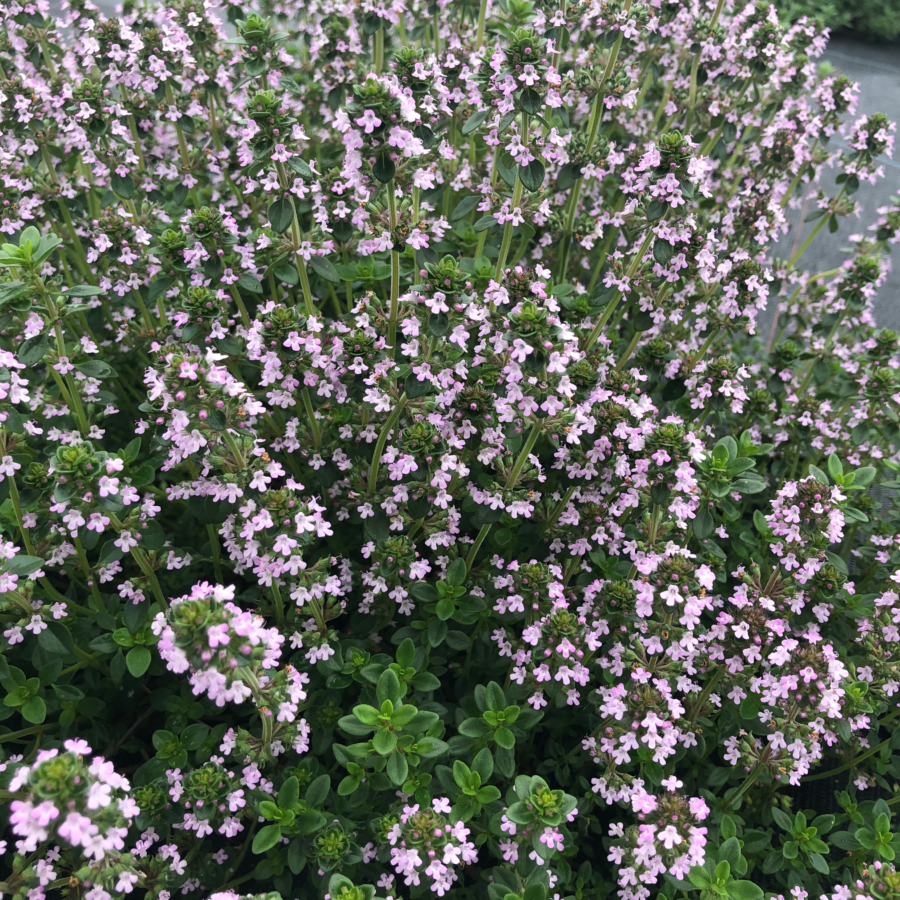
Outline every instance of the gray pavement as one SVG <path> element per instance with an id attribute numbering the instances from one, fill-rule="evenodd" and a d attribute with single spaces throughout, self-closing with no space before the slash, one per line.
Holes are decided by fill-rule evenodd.
<path id="1" fill-rule="evenodd" d="M 880 111 L 894 121 L 900 121 L 900 44 L 870 44 L 844 36 L 831 39 L 824 58 L 861 86 L 856 116 L 869 115 Z M 803 256 L 801 264 L 812 272 L 827 271 L 839 265 L 847 256 L 850 235 L 863 232 L 875 221 L 878 208 L 886 204 L 889 197 L 900 194 L 900 140 L 892 158 L 882 158 L 885 175 L 875 186 L 863 184 L 854 196 L 861 208 L 859 218 L 842 219 L 840 230 L 833 235 L 823 228 Z M 894 249 L 894 268 L 875 301 L 876 319 L 880 326 L 900 330 L 900 251 Z M 795 213 L 792 218 L 797 226 L 774 250 L 777 257 L 789 257 L 805 238 L 803 228 L 807 235 L 816 223 L 801 224 L 801 214 Z M 836 171 L 823 175 L 823 186 L 833 194 Z M 759 331 L 765 335 L 771 316 L 765 316 Z"/>

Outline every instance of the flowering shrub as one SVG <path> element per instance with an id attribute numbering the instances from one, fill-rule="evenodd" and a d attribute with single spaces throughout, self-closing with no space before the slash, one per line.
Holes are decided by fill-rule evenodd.
<path id="1" fill-rule="evenodd" d="M 895 132 L 883 115 L 856 116 L 856 85 L 816 66 L 827 39 L 805 18 L 785 30 L 771 4 L 602 2 L 270 3 L 255 8 L 128 1 L 118 19 L 76 0 L 54 21 L 46 1 L 0 9 L 0 530 L 0 800 L 5 806 L 0 893 L 22 900 L 116 900 L 130 894 L 155 900 L 368 900 L 451 895 L 482 900 L 900 898 L 892 808 L 900 801 L 900 505 L 900 342 L 875 326 L 871 307 L 900 231 L 900 202 L 886 202 L 873 228 L 850 236 L 847 261 L 827 273 L 805 270 L 802 256 L 821 229 L 857 213 L 853 195 L 863 180 L 877 184 Z"/>

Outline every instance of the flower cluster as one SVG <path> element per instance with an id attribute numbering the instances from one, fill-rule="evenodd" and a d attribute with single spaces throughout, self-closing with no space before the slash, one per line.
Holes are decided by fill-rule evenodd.
<path id="1" fill-rule="evenodd" d="M 0 813 L 9 823 L 0 891 L 18 900 L 119 900 L 140 890 L 151 900 L 375 900 L 375 894 L 514 900 L 616 896 L 630 900 L 692 892 L 731 900 L 896 894 L 892 820 L 900 691 L 900 336 L 876 327 L 874 307 L 900 233 L 900 203 L 885 201 L 830 271 L 809 271 L 807 249 L 856 214 L 861 183 L 880 184 L 895 132 L 883 114 L 857 115 L 858 86 L 820 62 L 828 34 L 767 1 L 423 3 L 129 0 L 113 18 L 78 0 L 53 17 L 45 0 L 0 8 L 0 755 Z"/>

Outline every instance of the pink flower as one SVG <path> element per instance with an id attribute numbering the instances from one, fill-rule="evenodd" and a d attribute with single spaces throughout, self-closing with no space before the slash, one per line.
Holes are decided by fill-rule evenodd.
<path id="1" fill-rule="evenodd" d="M 381 126 L 382 122 L 372 109 L 365 109 L 363 115 L 355 120 L 355 123 L 362 128 L 363 128 L 366 134 L 371 134 L 375 128 Z"/>

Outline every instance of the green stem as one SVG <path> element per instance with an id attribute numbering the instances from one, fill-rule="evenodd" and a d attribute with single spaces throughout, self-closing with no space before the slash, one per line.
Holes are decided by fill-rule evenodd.
<path id="1" fill-rule="evenodd" d="M 689 134 L 696 110 L 696 100 L 698 85 L 698 76 L 700 59 L 702 54 L 702 46 L 695 54 L 692 62 L 689 95 L 689 109 L 685 132 Z M 717 6 L 709 26 L 710 33 L 715 28 L 722 11 L 724 0 L 718 0 Z"/>
<path id="2" fill-rule="evenodd" d="M 391 281 L 390 304 L 388 327 L 388 342 L 392 356 L 396 357 L 396 331 L 399 314 L 400 274 L 400 263 L 399 252 L 391 249 Z M 393 178 L 387 184 L 388 203 L 390 219 L 390 225 L 392 233 L 396 230 L 398 222 L 396 199 L 396 185 Z"/>
<path id="3" fill-rule="evenodd" d="M 839 767 L 814 775 L 803 777 L 800 782 L 805 783 L 824 779 L 839 774 L 852 768 L 862 761 L 872 756 L 890 744 L 891 739 L 889 738 L 859 755 L 847 763 Z"/>
<path id="4" fill-rule="evenodd" d="M 507 258 L 512 239 L 513 223 L 509 219 L 504 226 L 504 231 L 500 250 L 496 266 L 494 279 L 498 284 L 501 283 L 505 268 Z M 518 208 L 522 195 L 523 184 L 517 174 L 510 210 L 510 216 Z"/>
<path id="5" fill-rule="evenodd" d="M 8 480 L 10 496 L 16 517 L 17 523 L 28 554 L 34 556 L 35 554 L 28 530 L 25 526 L 18 492 L 14 476 L 9 476 Z"/>
<path id="6" fill-rule="evenodd" d="M 380 75 L 383 67 L 384 51 L 384 34 L 383 27 L 379 27 L 374 36 L 374 57 L 373 64 L 376 74 Z"/>
<path id="7" fill-rule="evenodd" d="M 92 595 L 99 612 L 105 612 L 106 608 L 100 595 L 96 580 L 87 559 L 86 553 L 81 543 L 80 538 L 76 536 L 74 539 L 74 543 L 81 568 L 91 589 Z"/>
<path id="8" fill-rule="evenodd" d="M 793 267 L 802 256 L 826 222 L 830 219 L 833 212 L 829 211 L 823 215 L 803 244 L 787 263 L 788 268 Z M 840 192 L 831 204 L 831 210 L 833 211 L 836 205 L 843 195 L 846 187 L 842 187 Z"/>
<path id="9" fill-rule="evenodd" d="M 248 667 L 238 669 L 238 675 L 251 689 L 254 701 L 259 711 L 262 727 L 262 742 L 264 746 L 264 753 L 268 759 L 272 759 L 271 746 L 273 734 L 273 719 L 272 712 L 266 705 L 266 700 L 259 681 L 255 673 Z"/>
<path id="10" fill-rule="evenodd" d="M 546 524 L 545 528 L 548 532 L 552 529 L 556 522 L 564 511 L 578 487 L 577 485 L 572 485 L 567 490 L 549 519 Z"/>
<path id="11" fill-rule="evenodd" d="M 503 237 L 495 271 L 494 280 L 499 284 L 504 273 L 508 254 L 512 239 L 513 224 L 511 219 L 505 223 Z M 517 169 L 516 178 L 509 213 L 512 217 L 522 199 L 523 185 Z M 529 116 L 522 114 L 522 143 L 527 145 L 529 137 Z"/>
<path id="12" fill-rule="evenodd" d="M 690 719 L 690 726 L 692 728 L 710 695 L 724 673 L 724 668 L 719 666 L 702 690 L 694 707 Z"/>
<path id="13" fill-rule="evenodd" d="M 481 0 L 480 6 L 476 40 L 475 49 L 476 53 L 480 51 L 483 45 L 485 32 L 486 18 L 487 11 L 489 0 Z"/>
<path id="14" fill-rule="evenodd" d="M 284 602 L 276 579 L 273 578 L 271 587 L 275 599 L 276 621 L 279 629 L 283 629 L 285 625 L 285 615 Z"/>
<path id="15" fill-rule="evenodd" d="M 407 402 L 407 395 L 403 393 L 384 425 L 378 439 L 369 472 L 367 494 L 372 495 L 376 489 L 381 457 L 389 434 L 397 423 Z"/>
<path id="16" fill-rule="evenodd" d="M 845 310 L 841 310 L 838 314 L 824 347 L 822 353 L 826 353 L 830 350 L 843 318 Z M 802 382 L 798 391 L 798 396 L 803 396 L 814 373 L 814 369 L 817 361 L 814 357 L 809 363 Z"/>
<path id="17" fill-rule="evenodd" d="M 301 394 L 302 399 L 313 436 L 314 446 L 316 450 L 320 450 L 322 444 L 320 431 L 309 394 L 307 388 L 303 387 Z"/>
<path id="18" fill-rule="evenodd" d="M 542 430 L 542 420 L 536 420 L 528 437 L 506 481 L 505 487 L 508 491 L 513 488 L 517 482 L 523 468 Z M 467 570 L 471 570 L 480 547 L 490 531 L 492 526 L 490 523 L 482 526 L 471 549 L 466 558 Z"/>
<path id="19" fill-rule="evenodd" d="M 191 167 L 189 154 L 183 132 L 179 125 L 175 123 L 176 132 L 183 169 L 185 173 L 189 172 Z M 171 81 L 167 80 L 165 86 L 166 99 L 170 107 L 177 107 L 171 85 Z"/>
<path id="20" fill-rule="evenodd" d="M 764 766 L 770 753 L 771 748 L 769 745 L 763 753 L 759 760 L 753 767 L 743 783 L 739 786 L 737 790 L 726 798 L 723 803 L 723 811 L 727 811 L 752 785 L 755 781 L 760 771 Z"/>
<path id="21" fill-rule="evenodd" d="M 229 287 L 229 291 L 239 310 L 242 323 L 246 329 L 250 328 L 251 321 L 246 307 L 242 299 L 238 290 L 233 283 Z"/>
<path id="22" fill-rule="evenodd" d="M 298 267 L 306 309 L 309 316 L 315 316 L 317 312 L 311 291 L 306 264 L 306 262 L 302 257 L 298 257 Z"/>
<path id="23" fill-rule="evenodd" d="M 221 564 L 221 557 L 219 541 L 215 526 L 211 524 L 206 524 L 207 531 L 210 543 L 212 557 L 215 577 L 218 584 L 223 584 L 224 582 Z"/>
<path id="24" fill-rule="evenodd" d="M 692 372 L 703 358 L 715 339 L 719 335 L 719 331 L 713 330 L 699 349 L 691 365 L 689 372 Z"/>
<path id="25" fill-rule="evenodd" d="M 578 178 L 571 189 L 566 212 L 566 223 L 562 240 L 562 245 L 558 275 L 559 280 L 564 281 L 570 252 L 575 219 L 582 186 L 584 178 Z M 585 154 L 589 152 L 595 139 L 602 116 L 603 95 L 598 92 L 595 96 L 588 125 L 588 133 Z"/>
<path id="26" fill-rule="evenodd" d="M 598 320 L 587 341 L 584 350 L 589 351 L 598 338 L 616 307 L 622 295 L 621 290 L 617 291 Z M 654 236 L 653 231 L 648 231 L 626 274 L 629 280 L 633 277 L 639 267 Z"/>
<path id="27" fill-rule="evenodd" d="M 44 727 L 43 725 L 36 725 L 16 731 L 1 735 L 0 736 L 0 743 L 16 740 L 23 737 L 28 737 Z"/>
<path id="28" fill-rule="evenodd" d="M 616 364 L 615 369 L 620 372 L 634 351 L 643 333 L 643 332 L 636 330 L 628 346 L 623 354 Z"/>
<path id="29" fill-rule="evenodd" d="M 146 554 L 142 548 L 138 547 L 131 547 L 131 554 L 149 581 L 154 596 L 163 611 L 167 610 L 168 606 L 155 572 L 151 566 Z"/>
<path id="30" fill-rule="evenodd" d="M 486 524 L 481 527 L 473 545 L 468 554 L 465 560 L 468 572 L 470 571 L 482 544 L 491 530 L 492 524 Z"/>

